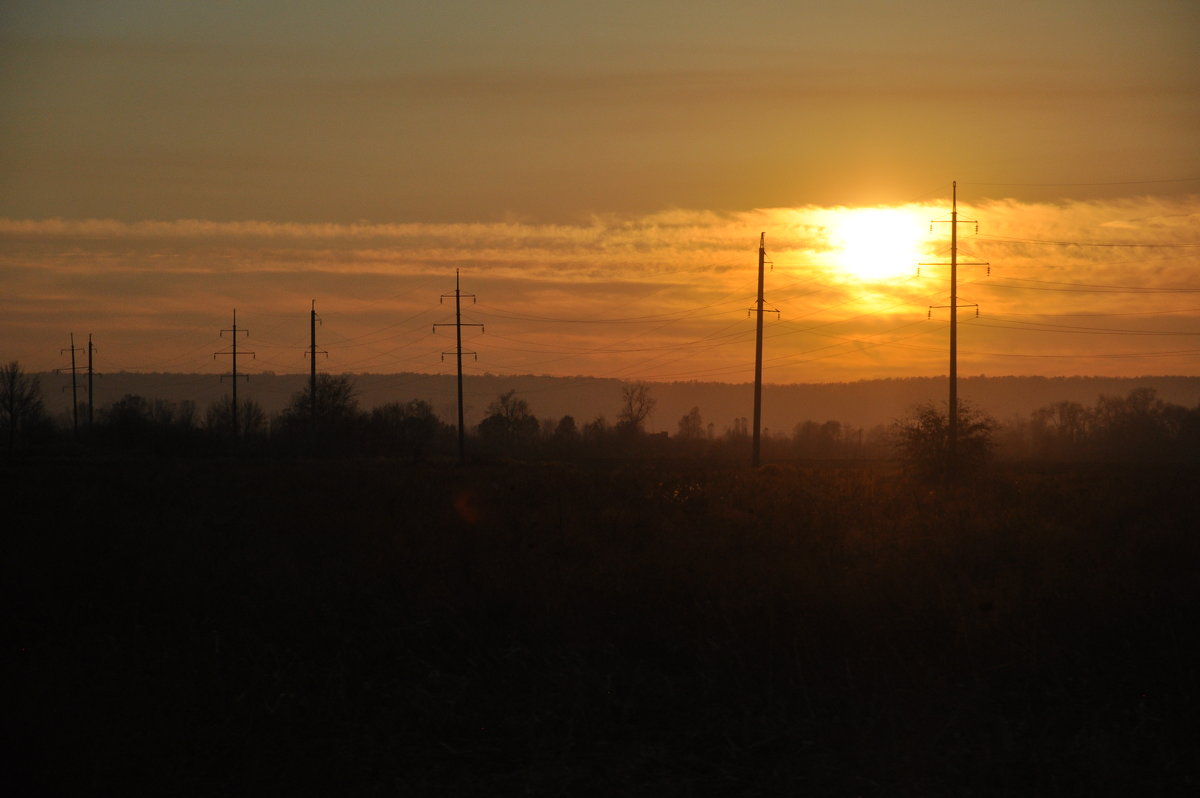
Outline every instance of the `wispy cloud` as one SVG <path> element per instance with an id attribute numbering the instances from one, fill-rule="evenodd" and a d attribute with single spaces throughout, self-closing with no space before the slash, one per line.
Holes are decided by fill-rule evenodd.
<path id="1" fill-rule="evenodd" d="M 0 262 L 5 288 L 0 321 L 7 352 L 35 369 L 55 368 L 57 351 L 69 330 L 92 332 L 102 341 L 108 369 L 218 371 L 211 357 L 234 306 L 257 347 L 254 368 L 301 372 L 309 299 L 317 299 L 329 369 L 441 371 L 448 340 L 432 323 L 452 320 L 451 306 L 439 303 L 461 269 L 463 290 L 478 295 L 464 310 L 487 331 L 474 343 L 480 371 L 746 381 L 752 372 L 753 321 L 747 317 L 755 295 L 758 235 L 765 231 L 773 271 L 767 276 L 767 303 L 781 312 L 767 323 L 767 379 L 776 383 L 944 373 L 949 282 L 945 267 L 913 268 L 868 281 L 852 279 L 838 265 L 836 226 L 848 208 L 799 207 L 724 213 L 679 209 L 644 215 L 597 215 L 578 225 L 507 222 L 470 224 L 320 224 L 192 220 L 128 222 L 98 219 L 0 219 Z M 1005 200 L 960 207 L 960 218 L 980 221 L 960 228 L 960 258 L 992 265 L 960 268 L 962 373 L 1194 373 L 1200 354 L 1200 198 L 1149 198 L 1039 204 Z M 935 225 L 925 244 L 930 263 L 948 257 L 948 225 Z M 913 219 L 947 219 L 946 206 L 906 206 Z"/>

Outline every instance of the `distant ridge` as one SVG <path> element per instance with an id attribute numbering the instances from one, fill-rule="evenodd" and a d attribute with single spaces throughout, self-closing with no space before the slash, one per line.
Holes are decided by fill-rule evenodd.
<path id="1" fill-rule="evenodd" d="M 918 402 L 946 399 L 945 376 L 868 380 L 840 383 L 767 384 L 763 389 L 763 424 L 770 431 L 790 431 L 797 422 L 834 420 L 861 428 L 889 423 Z M 1092 406 L 1101 395 L 1125 395 L 1137 388 L 1154 388 L 1162 400 L 1188 407 L 1200 406 L 1200 377 L 1150 376 L 1131 378 L 1093 377 L 974 377 L 960 378 L 959 395 L 1002 421 L 1064 399 Z M 622 380 L 592 377 L 500 376 L 485 374 L 464 377 L 467 425 L 478 424 L 490 402 L 503 392 L 514 389 L 539 418 L 556 420 L 570 414 L 581 424 L 603 415 L 612 424 L 620 408 Z M 752 387 L 749 383 L 677 382 L 652 384 L 657 404 L 649 429 L 674 433 L 680 418 L 694 406 L 719 435 L 737 418 L 751 416 Z M 171 401 L 193 400 L 200 411 L 227 393 L 230 386 L 211 374 L 114 373 L 95 378 L 96 408 L 101 408 L 129 393 Z M 455 416 L 455 381 L 453 375 L 399 374 L 350 374 L 358 390 L 361 408 L 368 409 L 388 402 L 424 399 L 444 421 Z M 304 388 L 307 375 L 252 374 L 239 388 L 239 396 L 256 401 L 270 414 L 285 408 L 294 393 Z M 52 413 L 66 413 L 70 407 L 69 375 L 44 373 L 40 375 L 47 406 Z"/>

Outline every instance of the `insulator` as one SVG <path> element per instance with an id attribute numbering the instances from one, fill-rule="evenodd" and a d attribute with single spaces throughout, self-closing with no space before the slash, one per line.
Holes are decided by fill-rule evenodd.
<path id="1" fill-rule="evenodd" d="M 979 318 L 979 309 L 977 305 L 975 314 L 976 318 Z"/>
<path id="2" fill-rule="evenodd" d="M 990 265 L 987 266 L 986 274 L 990 277 Z"/>
<path id="3" fill-rule="evenodd" d="M 927 319 L 931 319 L 931 309 L 930 309 L 928 310 L 927 311 Z"/>

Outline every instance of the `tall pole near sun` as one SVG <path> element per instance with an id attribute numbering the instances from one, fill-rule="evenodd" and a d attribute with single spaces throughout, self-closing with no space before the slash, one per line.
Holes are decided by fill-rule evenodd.
<path id="1" fill-rule="evenodd" d="M 752 457 L 752 466 L 757 467 L 761 461 L 761 411 L 762 377 L 763 322 L 764 306 L 764 275 L 766 262 L 765 257 L 765 231 L 760 236 L 758 264 L 757 303 L 749 312 L 756 313 L 756 349 L 753 412 Z M 772 308 L 769 312 L 780 312 Z"/>
<path id="2" fill-rule="evenodd" d="M 936 307 L 948 307 L 950 311 L 950 339 L 949 372 L 947 464 L 951 474 L 955 472 L 957 465 L 957 452 L 959 420 L 957 389 L 957 309 L 959 305 L 957 291 L 958 245 L 957 226 L 960 221 L 975 224 L 978 230 L 978 222 L 974 220 L 959 220 L 957 208 L 957 184 L 955 180 L 952 184 L 951 236 L 950 259 L 950 306 L 930 306 L 930 311 Z M 968 262 L 960 265 L 978 265 L 989 266 L 987 262 Z M 943 265 L 941 264 L 924 263 L 920 265 Z M 935 222 L 944 222 L 947 220 L 935 220 Z M 977 313 L 979 305 L 974 305 Z"/>
<path id="3" fill-rule="evenodd" d="M 753 425 L 752 452 L 752 466 L 757 467 L 760 463 L 761 439 L 762 350 L 763 336 L 764 276 L 765 254 L 765 231 L 760 236 L 760 242 L 758 258 L 758 272 L 756 314 L 755 380 L 754 386 Z"/>

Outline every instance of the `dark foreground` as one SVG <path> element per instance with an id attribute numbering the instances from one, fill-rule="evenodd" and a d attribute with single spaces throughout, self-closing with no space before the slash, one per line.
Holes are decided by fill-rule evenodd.
<path id="1" fill-rule="evenodd" d="M 23 794 L 149 793 L 166 795 L 355 794 L 416 795 L 1183 795 L 1200 790 L 1200 682 L 1195 654 L 1200 648 L 1200 472 L 1163 469 L 1023 469 L 957 491 L 920 485 L 881 470 L 836 468 L 709 471 L 649 467 L 416 468 L 385 462 L 145 461 L 6 464 L 4 541 L 7 682 L 6 748 L 19 764 L 6 778 L 31 785 Z"/>

